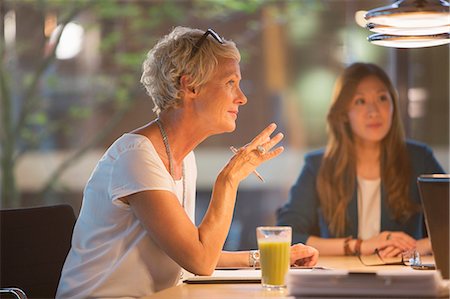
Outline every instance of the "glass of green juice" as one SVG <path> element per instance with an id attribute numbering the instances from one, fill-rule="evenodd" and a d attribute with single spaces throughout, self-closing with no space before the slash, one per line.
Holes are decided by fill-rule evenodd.
<path id="1" fill-rule="evenodd" d="M 286 288 L 286 281 L 285 283 L 286 275 L 290 267 L 290 248 L 292 236 L 292 231 L 291 227 L 285 226 L 263 226 L 256 229 L 258 246 L 260 253 L 261 281 L 264 288 L 271 290 L 280 290 Z"/>

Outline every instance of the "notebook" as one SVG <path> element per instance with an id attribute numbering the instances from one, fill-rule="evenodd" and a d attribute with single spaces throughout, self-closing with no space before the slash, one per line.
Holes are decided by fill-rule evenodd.
<path id="1" fill-rule="evenodd" d="M 420 196 L 424 210 L 425 220 L 428 234 L 430 238 L 434 257 L 437 269 L 440 270 L 441 274 L 444 279 L 449 279 L 449 220 L 449 206 L 450 196 L 449 191 L 450 179 L 450 175 L 444 174 L 435 174 L 431 175 L 421 175 L 417 180 L 420 193 Z"/>

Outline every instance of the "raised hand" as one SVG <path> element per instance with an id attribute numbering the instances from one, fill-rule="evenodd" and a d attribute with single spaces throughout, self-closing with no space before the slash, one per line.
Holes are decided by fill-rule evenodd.
<path id="1" fill-rule="evenodd" d="M 270 137 L 277 127 L 276 124 L 273 123 L 268 126 L 260 133 L 248 144 L 238 149 L 237 151 L 222 171 L 232 180 L 242 181 L 262 163 L 280 155 L 284 149 L 282 146 L 272 149 L 276 145 L 283 139 L 284 135 L 281 133 L 276 134 L 274 137 Z"/>

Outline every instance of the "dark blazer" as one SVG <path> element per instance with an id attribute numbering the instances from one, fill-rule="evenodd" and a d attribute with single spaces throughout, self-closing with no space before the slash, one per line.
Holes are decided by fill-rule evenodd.
<path id="1" fill-rule="evenodd" d="M 335 237 L 330 232 L 322 214 L 319 201 L 318 194 L 316 190 L 316 180 L 323 156 L 324 148 L 307 154 L 305 157 L 305 163 L 298 179 L 291 189 L 289 201 L 281 208 L 277 212 L 277 225 L 288 225 L 292 227 L 292 239 L 293 243 L 305 243 L 310 235 L 319 236 L 323 238 L 331 238 Z M 416 180 L 419 175 L 423 174 L 440 173 L 444 173 L 443 169 L 434 156 L 431 149 L 426 145 L 415 141 L 407 140 L 407 149 L 409 153 L 412 173 L 410 179 L 410 192 L 412 201 L 420 204 L 420 198 Z M 423 212 L 415 213 L 406 223 L 400 223 L 394 220 L 391 215 L 386 200 L 386 195 L 382 184 L 381 189 L 381 224 L 380 231 L 402 231 L 410 235 L 416 239 L 420 239 L 426 236 L 426 232 L 424 228 Z M 346 229 L 345 236 L 350 236 L 357 237 L 358 233 L 357 185 L 355 182 L 355 189 L 351 200 L 347 208 L 347 215 L 349 220 L 349 224 Z"/>

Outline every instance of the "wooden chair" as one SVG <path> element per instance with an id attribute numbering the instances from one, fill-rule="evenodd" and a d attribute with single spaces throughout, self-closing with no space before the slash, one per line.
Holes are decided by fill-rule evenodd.
<path id="1" fill-rule="evenodd" d="M 59 205 L 0 210 L 0 295 L 7 293 L 12 294 L 19 298 L 54 298 L 64 262 L 71 245 L 71 237 L 76 218 L 72 206 L 65 204 Z M 21 294 L 21 289 L 25 294 Z"/>

